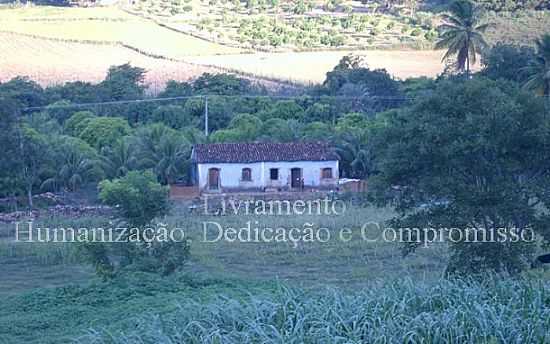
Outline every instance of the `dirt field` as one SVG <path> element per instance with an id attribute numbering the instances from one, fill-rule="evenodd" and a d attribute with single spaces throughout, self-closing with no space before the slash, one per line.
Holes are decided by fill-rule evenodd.
<path id="1" fill-rule="evenodd" d="M 325 78 L 326 72 L 332 70 L 342 57 L 351 52 L 314 52 L 267 54 L 231 55 L 187 58 L 188 61 L 200 64 L 230 68 L 265 77 L 271 77 L 304 83 L 321 83 Z M 395 77 L 402 79 L 423 76 L 434 77 L 443 71 L 444 66 L 441 61 L 442 51 L 360 51 L 353 54 L 364 55 L 370 68 L 384 68 Z"/>
<path id="2" fill-rule="evenodd" d="M 323 82 L 326 72 L 330 71 L 347 52 L 266 53 L 242 54 L 240 50 L 209 42 L 164 28 L 152 22 L 114 8 L 103 9 L 35 7 L 15 9 L 0 9 L 0 81 L 5 81 L 17 76 L 27 76 L 45 86 L 70 81 L 80 80 L 94 82 L 102 81 L 109 66 L 128 63 L 148 69 L 147 81 L 152 93 L 159 92 L 168 80 L 190 80 L 205 72 L 221 72 L 234 71 L 243 73 L 251 79 L 260 81 L 268 87 L 279 85 L 263 78 L 309 84 Z M 435 51 L 363 51 L 354 53 L 365 55 L 370 68 L 386 68 L 394 77 L 404 79 L 410 77 L 423 76 L 434 77 L 442 71 L 441 52 Z M 103 41 L 104 45 L 90 44 Z M 81 42 L 69 42 L 65 40 L 75 40 Z"/>
<path id="3" fill-rule="evenodd" d="M 187 58 L 190 63 L 170 61 L 148 57 L 123 47 L 106 45 L 100 46 L 88 44 L 56 42 L 0 32 L 0 81 L 6 81 L 17 76 L 27 76 L 44 86 L 79 80 L 97 82 L 103 79 L 109 66 L 129 62 L 133 65 L 145 68 L 148 72 L 146 80 L 152 93 L 162 90 L 166 81 L 171 79 L 180 81 L 193 79 L 205 72 L 216 73 L 225 71 L 215 66 L 237 70 L 260 77 L 268 77 L 308 83 L 323 82 L 326 72 L 332 69 L 346 52 L 293 53 L 289 54 L 256 54 Z M 434 76 L 442 70 L 439 52 L 415 51 L 370 51 L 365 53 L 371 68 L 387 68 L 395 77 L 402 78 L 413 76 Z M 251 78 L 269 86 L 276 86 L 277 83 Z"/>
<path id="4" fill-rule="evenodd" d="M 176 59 L 180 59 L 185 56 L 226 54 L 230 53 L 235 54 L 241 52 L 240 49 L 228 47 L 210 42 L 161 27 L 152 21 L 133 16 L 115 8 L 103 9 L 86 9 L 58 10 L 47 7 L 29 8 L 28 13 L 21 9 L 16 10 L 6 9 L 0 10 L 1 31 L 19 33 L 57 39 L 85 41 L 120 42 L 138 49 L 147 53 Z M 85 13 L 89 14 L 83 18 Z"/>
<path id="5" fill-rule="evenodd" d="M 109 46 L 98 46 L 85 44 L 53 42 L 16 35 L 0 33 L 0 81 L 6 81 L 17 76 L 27 76 L 44 86 L 79 80 L 93 82 L 103 81 L 109 66 L 130 62 L 132 65 L 142 67 L 148 70 L 146 81 L 153 91 L 163 88 L 165 82 L 170 79 L 179 80 L 188 80 L 196 77 L 206 72 L 217 72 L 216 69 L 177 62 L 167 61 L 146 57 L 123 47 Z"/>

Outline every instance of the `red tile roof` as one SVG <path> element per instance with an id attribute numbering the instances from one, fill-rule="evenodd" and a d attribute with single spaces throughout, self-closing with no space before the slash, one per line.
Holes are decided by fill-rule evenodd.
<path id="1" fill-rule="evenodd" d="M 267 161 L 271 162 L 298 161 L 327 161 L 338 160 L 338 157 L 328 144 L 323 142 L 299 142 L 295 143 L 230 143 L 208 144 L 198 144 L 194 146 L 192 160 L 197 163 L 247 163 Z"/>

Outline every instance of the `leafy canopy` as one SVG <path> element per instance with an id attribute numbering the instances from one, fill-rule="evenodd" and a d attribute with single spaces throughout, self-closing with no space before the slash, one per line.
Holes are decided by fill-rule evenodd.
<path id="1" fill-rule="evenodd" d="M 112 206 L 117 207 L 119 214 L 126 222 L 132 226 L 140 227 L 149 224 L 156 217 L 164 215 L 168 212 L 169 208 L 168 193 L 168 188 L 159 184 L 156 179 L 155 175 L 149 171 L 144 172 L 130 171 L 127 175 L 119 179 L 102 181 L 99 185 L 100 191 L 99 195 L 101 200 L 106 204 Z"/>
<path id="2" fill-rule="evenodd" d="M 501 228 L 533 229 L 548 240 L 550 236 L 548 231 L 550 202 L 550 122 L 544 108 L 543 101 L 511 84 L 479 78 L 462 82 L 443 81 L 433 94 L 421 98 L 413 107 L 391 113 L 379 133 L 381 143 L 377 150 L 381 157 L 378 162 L 380 173 L 372 184 L 377 200 L 392 201 L 400 215 L 393 220 L 394 228 L 483 228 L 489 230 Z M 516 271 L 523 267 L 522 259 L 528 257 L 529 248 L 522 244 L 496 243 L 473 245 L 459 243 L 452 245 L 453 253 L 448 272 L 478 272 L 485 269 Z M 414 249 L 419 245 L 413 242 L 407 249 Z M 388 190 L 396 189 L 400 192 L 388 194 Z"/>

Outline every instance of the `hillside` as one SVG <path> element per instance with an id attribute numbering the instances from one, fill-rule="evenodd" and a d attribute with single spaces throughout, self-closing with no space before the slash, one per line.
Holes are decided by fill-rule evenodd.
<path id="1" fill-rule="evenodd" d="M 128 62 L 148 70 L 147 80 L 153 92 L 159 92 L 167 80 L 189 80 L 205 72 L 235 72 L 271 86 L 274 80 L 304 84 L 317 83 L 324 80 L 325 73 L 333 68 L 342 56 L 351 53 L 364 55 L 370 67 L 387 69 L 394 77 L 402 79 L 421 76 L 434 77 L 443 71 L 442 53 L 430 49 L 437 38 L 438 13 L 429 11 L 437 6 L 412 8 L 404 4 L 389 8 L 378 6 L 376 1 L 282 2 L 249 1 L 244 2 L 185 0 L 179 2 L 139 1 L 128 7 L 55 7 L 33 6 L 0 8 L 0 63 L 5 66 L 0 73 L 0 82 L 21 75 L 28 76 L 44 85 L 49 85 L 77 79 L 94 82 L 102 80 L 109 66 Z M 531 44 L 538 35 L 550 29 L 550 16 L 547 11 L 523 11 L 512 13 L 491 13 L 487 19 L 497 25 L 488 32 L 488 42 L 506 41 L 521 44 Z"/>

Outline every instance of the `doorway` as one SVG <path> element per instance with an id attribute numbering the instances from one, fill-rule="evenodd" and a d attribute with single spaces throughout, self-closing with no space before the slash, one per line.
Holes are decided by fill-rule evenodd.
<path id="1" fill-rule="evenodd" d="M 291 188 L 296 189 L 300 189 L 303 187 L 302 182 L 302 169 L 300 168 L 292 168 L 291 171 Z"/>
<path id="2" fill-rule="evenodd" d="M 211 190 L 219 190 L 220 184 L 220 170 L 216 168 L 210 168 L 208 172 L 208 188 Z"/>

